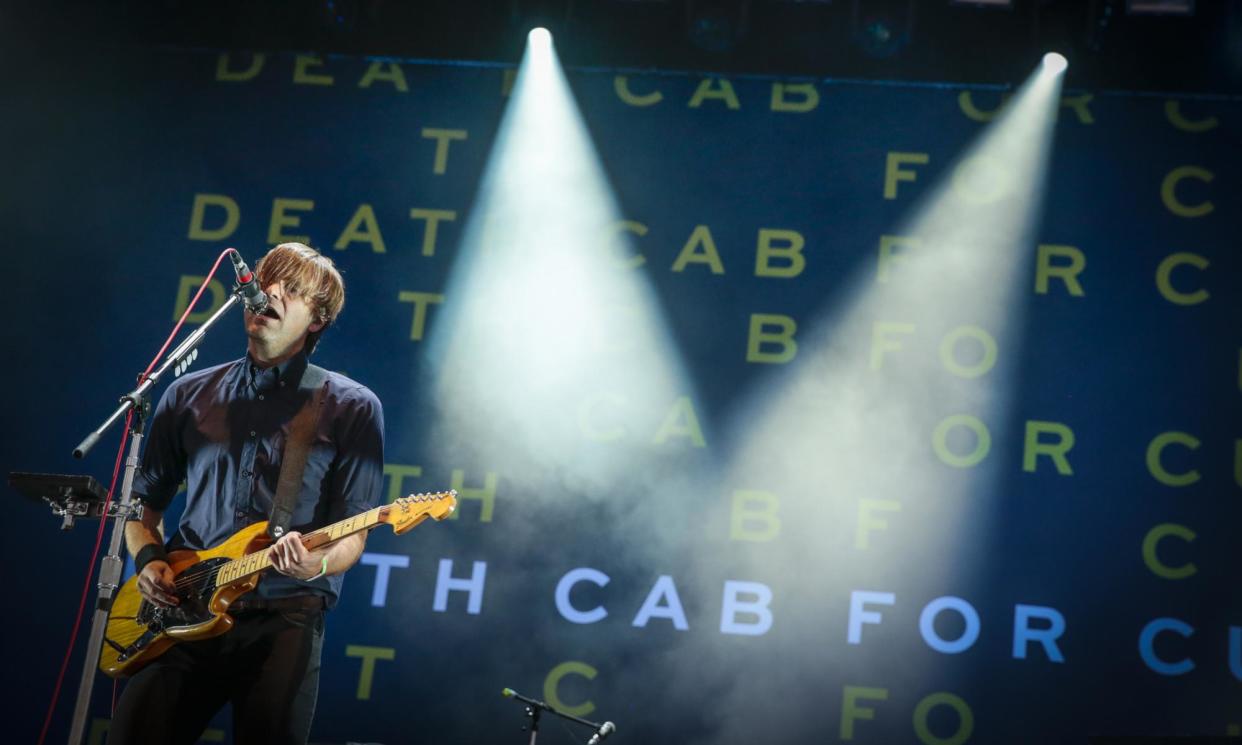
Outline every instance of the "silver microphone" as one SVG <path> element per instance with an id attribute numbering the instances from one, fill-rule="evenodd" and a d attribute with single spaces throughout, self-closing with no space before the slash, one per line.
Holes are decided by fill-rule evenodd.
<path id="1" fill-rule="evenodd" d="M 233 263 L 238 282 L 234 290 L 239 291 L 247 309 L 256 315 L 265 311 L 269 303 L 267 295 L 262 291 L 256 278 L 237 251 L 230 251 L 230 257 Z"/>
<path id="2" fill-rule="evenodd" d="M 592 736 L 588 742 L 588 745 L 596 745 L 609 735 L 616 731 L 616 725 L 610 721 L 606 721 L 601 726 L 597 732 Z"/>

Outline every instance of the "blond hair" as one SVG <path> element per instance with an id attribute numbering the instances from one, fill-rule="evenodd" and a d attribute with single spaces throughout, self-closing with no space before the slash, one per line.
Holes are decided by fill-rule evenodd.
<path id="1" fill-rule="evenodd" d="M 256 264 L 256 272 L 261 288 L 281 281 L 285 292 L 300 296 L 308 305 L 315 321 L 322 323 L 325 329 L 333 323 L 344 306 L 345 297 L 343 280 L 333 261 L 316 250 L 302 243 L 290 242 L 275 246 Z M 308 335 L 307 344 L 308 353 L 313 349 L 323 329 Z"/>

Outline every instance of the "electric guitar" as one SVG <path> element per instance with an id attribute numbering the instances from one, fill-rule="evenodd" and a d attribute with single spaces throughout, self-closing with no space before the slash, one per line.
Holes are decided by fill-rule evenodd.
<path id="1" fill-rule="evenodd" d="M 232 628 L 235 620 L 227 613 L 230 603 L 257 587 L 260 573 L 271 566 L 270 547 L 273 542 L 267 533 L 267 520 L 247 526 L 216 547 L 203 551 L 181 550 L 170 552 L 168 561 L 175 575 L 176 594 L 181 602 L 173 607 L 158 606 L 144 599 L 139 592 L 135 575 L 120 587 L 110 610 L 99 669 L 111 677 L 129 677 L 179 642 L 220 636 Z M 447 518 L 457 506 L 456 491 L 407 496 L 302 536 L 302 542 L 311 551 L 382 523 L 392 524 L 395 534 L 403 534 L 430 517 L 438 521 Z"/>

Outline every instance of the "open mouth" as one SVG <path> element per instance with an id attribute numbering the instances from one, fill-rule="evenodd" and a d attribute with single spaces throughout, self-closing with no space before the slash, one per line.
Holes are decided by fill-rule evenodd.
<path id="1" fill-rule="evenodd" d="M 260 315 L 279 320 L 280 316 L 270 304 Z"/>

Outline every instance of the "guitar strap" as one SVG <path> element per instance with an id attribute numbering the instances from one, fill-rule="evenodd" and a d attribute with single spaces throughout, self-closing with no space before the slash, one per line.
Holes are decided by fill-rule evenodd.
<path id="1" fill-rule="evenodd" d="M 269 534 L 275 539 L 288 533 L 296 504 L 301 491 L 306 462 L 318 428 L 327 385 L 327 370 L 309 363 L 299 383 L 299 391 L 306 396 L 306 402 L 292 420 L 284 449 L 281 468 L 268 529 Z"/>

